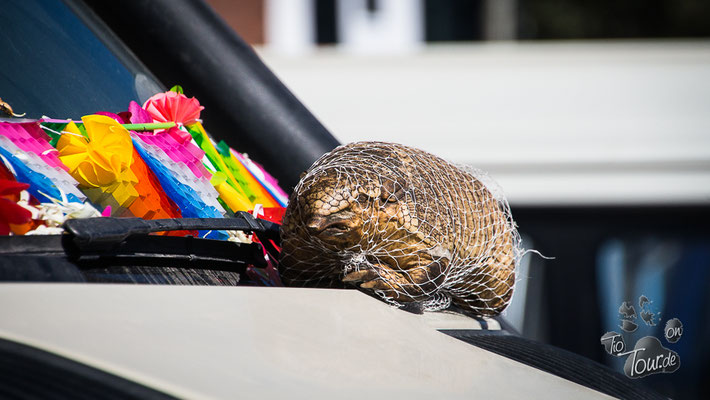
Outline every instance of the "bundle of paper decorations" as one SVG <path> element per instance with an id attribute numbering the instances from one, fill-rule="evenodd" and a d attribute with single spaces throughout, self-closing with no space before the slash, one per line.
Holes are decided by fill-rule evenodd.
<path id="1" fill-rule="evenodd" d="M 288 197 L 273 178 L 260 166 L 222 142 L 215 143 L 204 129 L 199 118 L 203 108 L 195 98 L 188 98 L 177 85 L 170 91 L 154 95 L 141 106 L 134 102 L 129 103 L 127 111 L 117 114 L 102 112 L 85 116 L 79 121 L 42 118 L 38 120 L 20 119 L 0 120 L 0 234 L 58 234 L 62 232 L 61 225 L 66 219 L 100 216 L 137 217 L 148 219 L 192 217 L 207 218 L 222 218 L 238 211 L 255 212 L 279 222 Z M 200 237 L 235 240 L 228 232 L 210 231 L 197 233 Z"/>

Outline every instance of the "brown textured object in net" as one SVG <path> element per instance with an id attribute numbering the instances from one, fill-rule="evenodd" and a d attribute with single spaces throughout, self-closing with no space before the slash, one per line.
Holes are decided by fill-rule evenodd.
<path id="1" fill-rule="evenodd" d="M 291 196 L 282 227 L 282 255 L 279 269 L 284 283 L 290 286 L 323 287 L 340 287 L 356 285 L 379 296 L 391 304 L 400 305 L 410 302 L 421 302 L 426 310 L 442 310 L 453 304 L 467 311 L 486 316 L 499 314 L 510 302 L 515 281 L 515 269 L 520 257 L 520 241 L 505 198 L 495 196 L 475 172 L 467 171 L 427 152 L 398 144 L 377 142 L 359 142 L 338 147 L 315 162 L 303 177 Z"/>

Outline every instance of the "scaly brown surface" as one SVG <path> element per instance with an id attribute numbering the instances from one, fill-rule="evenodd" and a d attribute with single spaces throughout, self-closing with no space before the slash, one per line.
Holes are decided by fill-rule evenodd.
<path id="1" fill-rule="evenodd" d="M 374 142 L 360 142 L 339 147 L 321 158 L 310 168 L 292 194 L 282 228 L 283 249 L 280 270 L 284 282 L 291 286 L 339 287 L 354 283 L 394 304 L 420 300 L 430 310 L 445 308 L 451 303 L 480 315 L 494 315 L 500 313 L 510 301 L 515 279 L 514 269 L 518 258 L 518 238 L 506 203 L 497 200 L 485 186 L 471 174 L 427 152 L 397 144 Z"/>

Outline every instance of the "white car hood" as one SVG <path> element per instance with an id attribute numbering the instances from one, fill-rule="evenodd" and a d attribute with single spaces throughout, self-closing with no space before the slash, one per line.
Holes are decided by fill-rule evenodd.
<path id="1" fill-rule="evenodd" d="M 354 290 L 336 290 L 281 288 L 166 286 L 78 284 L 1 284 L 0 289 L 0 337 L 31 345 L 96 367 L 179 397 L 196 398 L 360 398 L 452 399 L 457 398 L 602 398 L 606 395 L 457 340 L 435 330 L 426 318 L 399 310 Z"/>

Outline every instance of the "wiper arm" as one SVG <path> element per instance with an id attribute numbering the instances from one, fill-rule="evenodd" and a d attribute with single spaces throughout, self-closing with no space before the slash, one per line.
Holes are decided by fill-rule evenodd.
<path id="1" fill-rule="evenodd" d="M 65 230 L 73 236 L 74 243 L 81 248 L 90 247 L 101 247 L 122 242 L 130 236 L 134 235 L 168 231 L 189 230 L 237 230 L 247 232 L 252 232 L 265 239 L 278 239 L 278 225 L 265 220 L 256 219 L 249 213 L 241 211 L 236 213 L 234 218 L 185 218 L 146 220 L 139 218 L 115 218 L 107 217 L 76 219 L 67 220 L 64 225 Z"/>
<path id="2" fill-rule="evenodd" d="M 279 225 L 265 220 L 257 219 L 247 212 L 237 212 L 233 218 L 188 218 L 145 220 L 138 218 L 116 218 L 104 217 L 67 220 L 64 224 L 74 257 L 108 255 L 112 253 L 138 252 L 142 254 L 151 249 L 167 254 L 174 253 L 176 255 L 187 252 L 192 253 L 199 248 L 205 247 L 200 253 L 216 256 L 220 254 L 231 258 L 236 256 L 238 244 L 230 242 L 195 238 L 191 242 L 190 249 L 171 249 L 172 239 L 168 237 L 148 236 L 150 233 L 185 230 L 237 230 L 255 234 L 261 243 L 275 260 L 278 253 L 272 243 L 279 243 Z M 254 257 L 247 257 L 258 266 L 264 266 L 265 260 L 254 252 Z"/>

